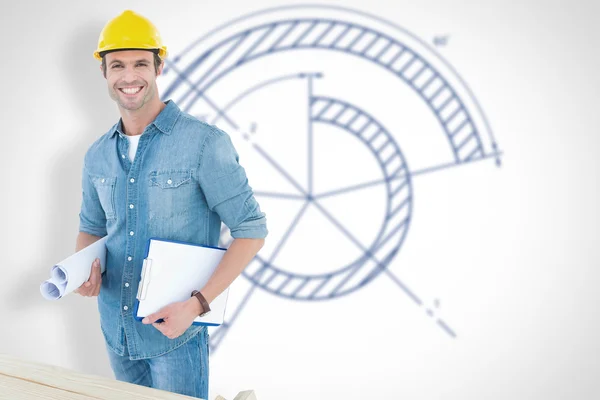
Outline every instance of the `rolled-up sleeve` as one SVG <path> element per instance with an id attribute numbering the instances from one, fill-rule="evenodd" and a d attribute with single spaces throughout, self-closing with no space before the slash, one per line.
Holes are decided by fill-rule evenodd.
<path id="1" fill-rule="evenodd" d="M 228 134 L 214 127 L 207 136 L 201 150 L 198 171 L 198 179 L 207 201 L 209 209 L 217 213 L 221 219 L 229 228 L 233 238 L 265 238 L 268 233 L 265 213 L 261 211 L 260 207 L 254 196 L 252 189 L 249 185 L 245 170 L 239 163 L 239 156 L 232 143 Z"/>
<path id="2" fill-rule="evenodd" d="M 97 194 L 97 192 L 92 182 L 84 164 L 82 171 L 82 196 L 81 207 L 79 215 L 79 231 L 93 235 L 103 237 L 107 235 L 106 224 L 106 218 Z"/>

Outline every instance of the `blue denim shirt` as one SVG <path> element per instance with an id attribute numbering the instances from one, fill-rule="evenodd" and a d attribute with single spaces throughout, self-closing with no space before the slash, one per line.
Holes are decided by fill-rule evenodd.
<path id="1" fill-rule="evenodd" d="M 161 355 L 179 346 L 204 327 L 192 325 L 181 337 L 169 339 L 151 325 L 145 325 L 134 319 L 134 308 L 146 245 L 150 236 L 213 246 L 217 246 L 222 222 L 229 226 L 232 238 L 263 238 L 267 236 L 266 218 L 255 199 L 244 169 L 238 162 L 238 155 L 228 135 L 220 129 L 202 122 L 179 109 L 170 99 L 163 110 L 141 135 L 133 164 L 128 158 L 129 141 L 124 137 L 120 121 L 91 145 L 85 156 L 82 175 L 82 199 L 79 230 L 97 236 L 108 235 L 106 266 L 98 299 L 101 328 L 108 346 L 119 355 L 123 355 L 126 345 L 131 359 L 142 359 Z"/>

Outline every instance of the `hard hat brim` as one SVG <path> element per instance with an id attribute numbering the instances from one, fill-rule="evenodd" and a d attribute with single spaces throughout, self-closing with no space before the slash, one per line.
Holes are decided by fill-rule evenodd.
<path id="1" fill-rule="evenodd" d="M 166 46 L 163 46 L 163 48 L 122 48 L 112 49 L 100 51 L 95 51 L 93 55 L 97 60 L 101 61 L 103 57 L 107 54 L 112 52 L 132 50 L 143 50 L 152 52 L 158 55 L 163 60 L 166 58 L 167 54 Z"/>

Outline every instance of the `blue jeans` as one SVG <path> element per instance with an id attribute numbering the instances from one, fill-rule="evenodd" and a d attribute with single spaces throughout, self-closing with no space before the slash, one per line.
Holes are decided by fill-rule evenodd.
<path id="1" fill-rule="evenodd" d="M 209 354 L 207 329 L 202 329 L 188 341 L 171 351 L 160 356 L 138 360 L 130 360 L 126 344 L 125 349 L 125 356 L 119 356 L 107 347 L 111 367 L 117 380 L 167 391 L 179 394 L 208 399 L 208 362 Z"/>

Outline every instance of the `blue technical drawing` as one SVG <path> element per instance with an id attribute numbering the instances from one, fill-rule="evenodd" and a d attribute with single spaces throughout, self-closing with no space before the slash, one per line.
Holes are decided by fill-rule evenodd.
<path id="1" fill-rule="evenodd" d="M 341 7 L 314 5 L 274 8 L 250 14 L 216 28 L 184 50 L 171 61 L 167 60 L 164 74 L 172 78 L 162 98 L 173 98 L 185 111 L 199 116 L 227 131 L 239 133 L 265 161 L 295 189 L 296 194 L 256 191 L 255 196 L 299 200 L 302 206 L 283 236 L 275 239 L 278 244 L 266 260 L 258 255 L 242 274 L 253 284 L 240 305 L 211 336 L 211 347 L 215 350 L 257 287 L 282 297 L 304 301 L 323 301 L 352 293 L 382 274 L 388 277 L 450 337 L 456 337 L 456 333 L 423 302 L 420 297 L 389 270 L 388 265 L 400 249 L 408 231 L 414 201 L 412 179 L 418 175 L 490 158 L 500 167 L 500 153 L 486 118 L 467 85 L 451 66 L 440 57 L 434 58 L 421 54 L 418 49 L 402 40 L 402 36 L 435 53 L 427 44 L 405 30 L 378 17 Z M 319 90 L 318 80 L 328 78 L 320 72 L 294 69 L 291 73 L 253 82 L 251 86 L 227 101 L 215 100 L 214 87 L 237 70 L 262 58 L 296 51 L 299 57 L 308 50 L 342 53 L 352 58 L 358 58 L 378 66 L 382 72 L 407 84 L 428 107 L 444 134 L 453 157 L 452 161 L 417 170 L 410 169 L 397 141 L 368 104 L 353 104 L 333 94 L 324 94 Z M 301 183 L 271 154 L 252 138 L 255 123 L 249 132 L 244 131 L 231 110 L 244 99 L 290 80 L 299 80 L 306 83 L 308 112 L 307 120 L 308 161 L 307 183 Z M 300 274 L 286 270 L 286 266 L 278 264 L 277 257 L 310 204 L 315 209 L 361 251 L 361 256 L 349 264 L 336 266 L 335 270 L 319 274 Z M 377 179 L 318 194 L 313 189 L 313 159 L 312 145 L 315 126 L 329 125 L 359 140 L 376 160 L 382 175 Z M 378 232 L 370 243 L 363 243 L 321 204 L 322 199 L 364 189 L 375 185 L 384 185 L 386 196 L 385 214 Z M 323 16 L 323 10 L 352 14 L 359 17 L 360 21 Z M 368 21 L 377 21 L 395 29 L 398 37 L 373 27 Z M 281 11 L 299 13 L 296 17 L 272 15 Z M 222 246 L 228 246 L 227 228 L 222 231 Z M 242 22 L 257 18 L 264 18 L 257 22 L 242 26 Z M 220 34 L 225 28 L 237 30 L 230 34 Z M 309 10 L 317 10 L 312 17 L 304 15 Z M 483 143 L 489 141 L 487 150 Z M 435 307 L 440 307 L 436 298 Z"/>

